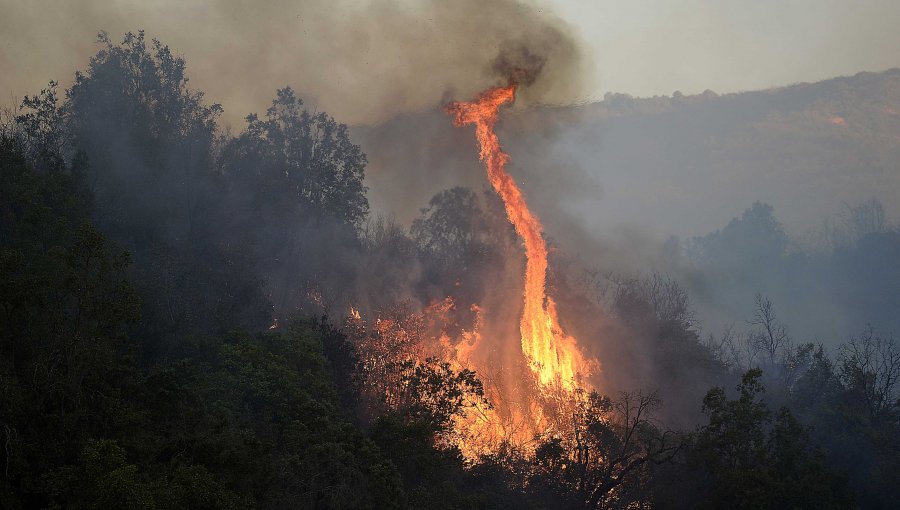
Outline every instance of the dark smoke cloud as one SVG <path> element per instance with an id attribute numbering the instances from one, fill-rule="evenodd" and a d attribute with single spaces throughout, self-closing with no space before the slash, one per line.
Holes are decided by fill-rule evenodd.
<path id="1" fill-rule="evenodd" d="M 91 44 L 98 31 L 107 30 L 113 39 L 143 28 L 187 58 L 192 84 L 226 107 L 226 119 L 237 128 L 246 113 L 265 109 L 276 88 L 290 84 L 303 97 L 341 121 L 352 124 L 380 122 L 402 113 L 437 107 L 450 99 L 466 99 L 484 88 L 506 82 L 512 74 L 527 68 L 529 87 L 520 97 L 520 102 L 570 102 L 584 92 L 585 57 L 566 23 L 535 4 L 514 0 L 407 1 L 403 0 L 277 0 L 266 2 L 227 0 L 215 2 L 179 1 L 143 2 L 131 1 L 111 3 L 101 0 L 61 3 L 37 0 L 4 5 L 0 57 L 6 78 L 0 78 L 0 88 L 19 94 L 31 94 L 53 78 L 66 84 L 75 69 L 84 67 L 97 47 Z"/>

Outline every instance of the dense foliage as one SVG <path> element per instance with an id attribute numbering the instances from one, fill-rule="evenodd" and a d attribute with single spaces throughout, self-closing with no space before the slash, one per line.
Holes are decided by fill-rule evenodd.
<path id="1" fill-rule="evenodd" d="M 0 506 L 4 508 L 761 508 L 892 508 L 900 495 L 895 479 L 900 463 L 900 349 L 893 340 L 869 328 L 832 355 L 816 344 L 794 344 L 769 299 L 758 296 L 750 335 L 703 341 L 684 289 L 662 275 L 593 279 L 594 301 L 584 293 L 568 300 L 590 314 L 602 309 L 617 321 L 614 333 L 630 340 L 608 355 L 636 362 L 662 391 L 585 395 L 575 415 L 572 437 L 537 437 L 533 455 L 505 448 L 472 462 L 446 440 L 465 406 L 487 405 L 480 375 L 438 359 L 411 356 L 419 340 L 390 328 L 364 334 L 323 314 L 347 309 L 349 295 L 374 311 L 396 303 L 427 302 L 457 288 L 454 328 L 473 322 L 471 308 L 500 277 L 494 269 L 508 262 L 515 239 L 495 198 L 458 187 L 436 195 L 409 229 L 368 217 L 363 154 L 342 125 L 324 113 L 310 113 L 290 88 L 279 90 L 264 120 L 252 114 L 238 136 L 223 135 L 216 124 L 221 109 L 187 86 L 185 63 L 163 44 L 128 33 L 120 45 L 101 34 L 101 49 L 60 102 L 55 85 L 24 101 L 18 116 L 0 134 Z M 737 264 L 774 264 L 784 256 L 785 234 L 765 204 L 755 204 L 743 217 L 692 245 L 696 258 Z M 857 263 L 860 252 L 876 261 L 894 254 L 897 232 L 885 226 L 872 206 L 857 211 L 863 229 L 874 214 L 876 225 L 834 254 L 835 263 Z M 700 426 L 667 426 L 662 419 L 694 412 Z M 552 282 L 564 291 L 576 286 L 557 273 Z M 716 266 L 740 284 L 741 273 Z M 736 394 L 722 388 L 738 382 Z"/>

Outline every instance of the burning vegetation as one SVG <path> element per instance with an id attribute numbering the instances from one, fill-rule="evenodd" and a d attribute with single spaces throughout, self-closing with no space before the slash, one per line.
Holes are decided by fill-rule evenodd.
<path id="1" fill-rule="evenodd" d="M 409 226 L 370 215 L 365 179 L 367 158 L 346 125 L 305 103 L 291 88 L 280 89 L 264 115 L 247 115 L 245 128 L 235 135 L 217 124 L 223 108 L 187 86 L 184 61 L 163 44 L 129 32 L 120 44 L 101 33 L 99 50 L 60 100 L 56 84 L 25 100 L 0 128 L 0 503 L 3 508 L 63 507 L 194 508 L 849 508 L 855 499 L 872 508 L 890 507 L 896 493 L 900 367 L 897 343 L 870 328 L 831 355 L 822 345 L 794 342 L 771 300 L 757 293 L 747 330 L 703 338 L 687 292 L 675 278 L 657 273 L 624 275 L 588 268 L 551 244 L 513 175 L 496 131 L 502 111 L 516 100 L 537 103 L 574 73 L 577 50 L 565 31 L 512 0 L 489 3 L 474 35 L 468 14 L 434 4 L 469 36 L 489 37 L 450 88 L 466 95 L 488 83 L 507 82 L 444 108 L 458 128 L 473 126 L 488 185 L 481 194 L 458 185 L 436 194 Z M 736 245 L 744 265 L 799 263 L 786 253 L 787 237 L 767 206 L 758 203 L 720 232 L 694 241 L 697 252 L 713 261 L 728 260 Z M 836 267 L 856 252 L 871 267 L 894 267 L 900 236 L 876 201 L 850 210 L 856 229 L 833 255 Z M 471 140 L 463 142 L 434 139 L 461 154 L 471 153 Z"/>
<path id="2" fill-rule="evenodd" d="M 524 304 L 520 326 L 522 350 L 544 389 L 571 394 L 581 386 L 580 381 L 590 375 L 591 366 L 584 358 L 574 338 L 565 334 L 560 327 L 555 302 L 546 296 L 546 276 L 548 268 L 548 251 L 539 219 L 528 209 L 522 192 L 504 168 L 510 157 L 503 152 L 494 129 L 501 104 L 514 101 L 517 85 L 514 81 L 509 86 L 493 88 L 481 94 L 473 103 L 454 102 L 446 110 L 455 116 L 456 126 L 475 124 L 481 159 L 486 165 L 489 182 L 504 204 L 507 216 L 524 242 L 526 257 Z"/>
<path id="3" fill-rule="evenodd" d="M 507 216 L 525 245 L 526 263 L 524 279 L 524 301 L 520 323 L 521 346 L 525 361 L 536 379 L 536 384 L 528 384 L 528 380 L 505 384 L 494 392 L 494 400 L 508 408 L 497 414 L 511 418 L 513 427 L 502 426 L 498 423 L 486 425 L 494 428 L 493 436 L 506 439 L 502 433 L 511 429 L 515 431 L 512 438 L 520 443 L 525 439 L 570 429 L 564 407 L 576 400 L 578 392 L 584 391 L 583 382 L 590 374 L 591 366 L 584 358 L 575 340 L 561 331 L 554 301 L 546 296 L 546 275 L 548 268 L 548 252 L 539 220 L 527 207 L 522 192 L 504 168 L 510 157 L 503 152 L 494 129 L 501 105 L 514 101 L 517 84 L 514 80 L 509 86 L 493 88 L 479 95 L 475 101 L 469 103 L 455 102 L 448 105 L 447 111 L 455 117 L 454 122 L 458 127 L 474 123 L 480 150 L 480 157 L 487 169 L 488 180 L 503 202 Z M 514 398 L 502 390 L 509 387 L 518 388 L 521 394 Z M 536 391 L 531 395 L 521 390 L 532 385 Z M 479 421 L 470 419 L 465 423 L 470 426 Z M 524 73 L 515 73 L 515 77 L 522 78 Z"/>
<path id="4" fill-rule="evenodd" d="M 442 440 L 451 442 L 472 462 L 505 446 L 532 456 L 536 445 L 546 438 L 572 435 L 577 425 L 577 409 L 591 389 L 587 379 L 599 364 L 585 357 L 574 338 L 562 331 L 554 301 L 546 295 L 546 279 L 548 268 L 548 250 L 539 220 L 528 208 L 521 190 L 504 168 L 510 157 L 503 152 L 494 129 L 501 105 L 514 101 L 517 84 L 514 80 L 509 86 L 493 88 L 481 94 L 472 103 L 454 102 L 446 107 L 457 126 L 475 124 L 481 159 L 487 168 L 488 180 L 502 201 L 508 218 L 525 245 L 524 301 L 519 322 L 519 351 L 502 349 L 491 352 L 491 345 L 481 343 L 485 321 L 492 321 L 491 313 L 476 303 L 471 305 L 474 318 L 471 330 L 463 330 L 451 323 L 454 301 L 452 296 L 433 303 L 421 312 L 413 312 L 407 304 L 377 315 L 372 326 L 362 320 L 358 311 L 352 307 L 346 323 L 356 341 L 369 400 L 382 400 L 389 408 L 410 410 L 408 391 L 427 391 L 417 399 L 450 434 Z M 442 388 L 430 388 L 419 379 L 433 380 L 434 369 L 440 369 L 459 386 L 452 403 L 439 397 Z M 518 71 L 512 75 L 519 79 L 529 79 L 529 73 Z"/>

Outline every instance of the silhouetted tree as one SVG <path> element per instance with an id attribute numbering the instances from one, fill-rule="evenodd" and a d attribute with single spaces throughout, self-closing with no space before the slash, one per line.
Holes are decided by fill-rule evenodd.
<path id="1" fill-rule="evenodd" d="M 721 230 L 701 238 L 695 238 L 691 243 L 689 248 L 695 257 L 712 264 L 739 267 L 750 264 L 754 265 L 767 263 L 784 254 L 788 241 L 782 225 L 773 215 L 773 207 L 756 201 L 740 218 L 734 218 Z"/>
<path id="2" fill-rule="evenodd" d="M 691 454 L 692 462 L 703 467 L 710 480 L 709 492 L 697 502 L 700 508 L 846 508 L 852 501 L 845 480 L 828 468 L 821 453 L 811 445 L 806 431 L 796 420 L 787 408 L 780 409 L 773 424 L 770 411 L 760 397 L 764 389 L 760 382 L 761 370 L 755 369 L 746 372 L 737 388 L 739 394 L 737 400 L 729 400 L 722 388 L 713 388 L 704 399 L 704 410 L 710 422 L 699 429 Z"/>
<path id="3" fill-rule="evenodd" d="M 247 128 L 225 148 L 222 161 L 224 171 L 240 185 L 254 186 L 256 197 L 283 200 L 300 206 L 293 214 L 333 218 L 350 226 L 359 227 L 368 213 L 368 203 L 363 182 L 366 157 L 359 147 L 350 140 L 347 126 L 339 123 L 323 112 L 309 112 L 290 87 L 277 90 L 277 94 L 263 120 L 254 114 L 247 116 Z"/>
<path id="4" fill-rule="evenodd" d="M 571 436 L 545 438 L 536 448 L 528 482 L 530 487 L 554 491 L 564 498 L 571 497 L 582 508 L 624 508 L 641 507 L 647 504 L 649 492 L 648 487 L 655 468 L 674 459 L 684 444 L 683 438 L 675 432 L 663 430 L 654 413 L 660 403 L 656 396 L 637 393 L 624 393 L 616 401 L 595 392 L 586 396 L 574 420 L 574 428 Z"/>

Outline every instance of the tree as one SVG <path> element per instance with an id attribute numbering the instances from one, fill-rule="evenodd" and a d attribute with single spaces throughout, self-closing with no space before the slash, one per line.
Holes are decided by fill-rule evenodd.
<path id="1" fill-rule="evenodd" d="M 839 357 L 839 374 L 847 389 L 854 396 L 854 400 L 860 404 L 871 421 L 887 420 L 896 422 L 900 415 L 900 348 L 892 337 L 885 338 L 877 335 L 870 325 L 861 335 L 841 346 Z"/>
<path id="2" fill-rule="evenodd" d="M 812 445 L 806 431 L 787 408 L 780 408 L 773 423 L 770 411 L 761 398 L 764 389 L 760 381 L 763 373 L 758 369 L 751 369 L 745 373 L 737 388 L 738 398 L 730 401 L 722 388 L 714 388 L 705 396 L 703 408 L 709 419 L 708 424 L 699 428 L 689 456 L 693 465 L 702 466 L 709 481 L 706 494 L 701 497 L 698 506 L 703 508 L 845 508 L 852 502 L 845 478 L 828 468 L 821 452 Z"/>
<path id="3" fill-rule="evenodd" d="M 826 240 L 832 249 L 846 249 L 852 247 L 862 239 L 869 235 L 885 233 L 890 230 L 883 205 L 878 199 L 874 198 L 854 205 L 845 203 L 844 208 L 835 220 L 825 224 L 825 232 Z"/>
<path id="4" fill-rule="evenodd" d="M 779 322 L 771 300 L 757 293 L 755 297 L 756 309 L 750 323 L 758 329 L 752 332 L 749 340 L 755 351 L 761 353 L 766 357 L 762 361 L 766 367 L 774 369 L 779 361 L 778 357 L 786 350 L 791 350 L 791 342 L 786 327 Z"/>
<path id="5" fill-rule="evenodd" d="M 579 473 L 578 485 L 582 493 L 587 508 L 602 508 L 613 506 L 625 507 L 632 501 L 640 501 L 646 492 L 643 487 L 652 467 L 672 460 L 684 445 L 680 436 L 672 431 L 661 430 L 652 414 L 659 407 L 660 401 L 653 395 L 633 394 L 625 393 L 615 402 L 605 402 L 593 394 L 585 416 L 584 437 L 578 437 L 579 446 L 576 457 L 575 468 Z"/>
<path id="6" fill-rule="evenodd" d="M 46 89 L 34 96 L 25 96 L 20 107 L 21 114 L 15 117 L 15 123 L 23 151 L 31 162 L 40 168 L 51 167 L 58 167 L 62 161 L 73 153 L 72 141 L 64 111 L 58 104 L 57 82 L 51 81 Z"/>
<path id="7" fill-rule="evenodd" d="M 412 421 L 420 421 L 430 424 L 435 431 L 447 433 L 451 430 L 454 418 L 463 418 L 467 410 L 477 407 L 488 410 L 491 404 L 486 400 L 482 383 L 476 376 L 474 371 L 467 369 L 454 370 L 448 362 L 431 357 L 421 361 L 406 359 L 391 365 L 390 369 L 395 370 L 399 373 L 399 383 L 396 387 L 387 389 L 385 396 L 388 406 L 394 411 Z"/>
<path id="8" fill-rule="evenodd" d="M 103 507 L 113 507 L 129 509 L 151 509 L 155 507 L 150 486 L 138 474 L 137 466 L 127 463 L 124 450 L 113 440 L 93 440 L 88 442 L 81 452 L 80 464 L 72 466 L 66 466 L 49 473 L 50 489 L 56 507 L 83 509 Z"/>
<path id="9" fill-rule="evenodd" d="M 453 366 L 445 359 L 430 354 L 438 343 L 438 335 L 443 334 L 446 324 L 439 324 L 445 317 L 431 317 L 428 310 L 422 313 L 413 312 L 407 303 L 380 313 L 371 328 L 361 319 L 352 320 L 351 327 L 355 334 L 356 357 L 359 364 L 360 387 L 371 409 L 398 415 L 411 422 L 423 423 L 431 428 L 436 440 L 443 436 L 444 441 L 438 441 L 445 446 L 453 444 L 446 438 L 453 434 L 453 419 L 464 417 L 468 410 L 478 407 L 483 409 L 490 408 L 482 383 L 471 369 Z"/>
<path id="10" fill-rule="evenodd" d="M 19 501 L 5 501 L 14 505 L 43 505 L 46 486 L 39 475 L 78 453 L 83 439 L 114 420 L 115 410 L 121 405 L 114 381 L 134 369 L 127 359 L 134 345 L 127 341 L 126 330 L 138 320 L 139 299 L 124 274 L 131 258 L 106 240 L 88 221 L 89 201 L 84 198 L 79 170 L 58 163 L 39 171 L 30 165 L 16 141 L 3 137 L 0 141 L 0 212 L 0 348 L 0 429 L 3 435 L 5 456 L 3 485 L 7 491 L 19 496 Z"/>
<path id="11" fill-rule="evenodd" d="M 623 393 L 616 401 L 594 392 L 584 397 L 576 414 L 572 437 L 548 437 L 536 447 L 529 485 L 546 488 L 575 497 L 583 508 L 631 508 L 646 504 L 648 496 L 647 487 L 655 467 L 672 461 L 684 445 L 683 439 L 675 432 L 661 429 L 653 414 L 661 404 L 655 396 L 638 393 Z"/>
<path id="12" fill-rule="evenodd" d="M 86 172 L 95 196 L 94 220 L 99 229 L 132 254 L 134 282 L 144 296 L 142 314 L 148 327 L 140 329 L 147 342 L 146 355 L 158 356 L 172 355 L 179 345 L 174 339 L 204 331 L 222 332 L 235 327 L 259 327 L 271 322 L 271 307 L 263 292 L 262 279 L 252 261 L 250 248 L 221 235 L 220 226 L 232 211 L 222 198 L 224 189 L 214 161 L 217 124 L 222 106 L 207 103 L 203 93 L 189 88 L 185 61 L 158 40 L 147 41 L 143 32 L 129 33 L 116 45 L 105 32 L 97 38 L 101 47 L 84 72 L 77 72 L 62 109 L 71 141 L 90 163 Z M 33 114 L 23 114 L 22 119 L 47 117 L 32 105 Z"/>
<path id="13" fill-rule="evenodd" d="M 761 508 L 766 506 L 765 486 L 772 481 L 767 479 L 769 473 L 764 469 L 767 459 L 765 426 L 771 414 L 758 396 L 765 390 L 759 380 L 763 372 L 755 368 L 745 374 L 737 388 L 739 395 L 738 400 L 728 400 L 723 388 L 713 388 L 703 400 L 703 409 L 710 421 L 699 431 L 694 450 L 697 459 L 715 479 L 709 504 L 735 508 Z"/>
<path id="14" fill-rule="evenodd" d="M 700 340 L 698 324 L 687 292 L 677 281 L 664 275 L 655 273 L 623 278 L 612 276 L 612 311 L 626 329 L 629 340 L 619 347 L 631 357 L 642 361 L 625 370 L 626 376 L 641 381 L 652 378 L 657 389 L 656 394 L 671 409 L 679 409 L 685 423 L 700 418 L 696 403 L 709 387 L 720 382 L 726 373 L 723 365 Z M 687 408 L 694 411 L 696 418 L 686 415 Z M 603 285 L 598 281 L 595 286 Z"/>
<path id="15" fill-rule="evenodd" d="M 705 262 L 728 267 L 740 267 L 770 262 L 784 254 L 788 244 L 787 236 L 780 222 L 774 217 L 772 206 L 757 201 L 743 213 L 740 218 L 734 218 L 722 229 L 701 238 L 693 239 L 689 248 L 694 257 Z"/>
<path id="16" fill-rule="evenodd" d="M 785 403 L 793 391 L 798 380 L 813 361 L 812 357 L 815 347 L 813 343 L 794 344 L 785 325 L 778 319 L 772 300 L 756 293 L 754 315 L 748 323 L 753 327 L 745 340 L 747 353 L 746 366 L 762 368 L 765 380 L 774 397 Z"/>
<path id="17" fill-rule="evenodd" d="M 466 270 L 483 264 L 488 251 L 487 241 L 490 237 L 477 194 L 467 188 L 455 187 L 436 194 L 429 202 L 428 207 L 421 210 L 421 217 L 414 220 L 410 228 L 413 239 L 439 264 L 452 266 L 456 274 L 464 274 Z"/>
<path id="18" fill-rule="evenodd" d="M 369 205 L 365 196 L 366 188 L 363 183 L 367 156 L 350 139 L 347 126 L 339 123 L 324 112 L 309 112 L 290 87 L 277 90 L 277 95 L 261 120 L 255 113 L 248 116 L 246 129 L 225 148 L 221 162 L 224 172 L 239 185 L 248 185 L 256 188 L 254 195 L 259 198 L 267 197 L 299 206 L 295 214 L 332 218 L 346 225 L 358 228 L 368 213 Z"/>
<path id="19" fill-rule="evenodd" d="M 691 306 L 688 294 L 675 280 L 658 273 L 653 273 L 645 277 L 620 278 L 614 279 L 615 289 L 613 298 L 615 310 L 627 321 L 636 324 L 652 323 L 663 329 L 686 331 L 694 329 L 697 324 L 695 313 Z"/>
<path id="20" fill-rule="evenodd" d="M 239 136 L 226 142 L 218 159 L 218 167 L 226 185 L 225 195 L 230 210 L 222 225 L 223 236 L 236 246 L 250 245 L 256 253 L 259 271 L 267 276 L 269 291 L 277 314 L 287 315 L 298 309 L 313 310 L 317 313 L 333 311 L 333 307 L 345 309 L 348 289 L 354 287 L 361 246 L 358 236 L 369 210 L 364 179 L 366 156 L 350 138 L 347 126 L 337 122 L 326 113 L 308 111 L 290 87 L 279 89 L 263 119 L 254 114 L 247 116 L 247 126 Z"/>
<path id="21" fill-rule="evenodd" d="M 199 240 L 210 208 L 208 192 L 213 183 L 209 179 L 213 170 L 212 149 L 218 117 L 222 110 L 219 104 L 205 104 L 203 93 L 187 88 L 186 63 L 159 41 L 154 39 L 149 47 L 142 32 L 125 34 L 121 44 L 114 44 L 106 33 L 99 34 L 98 41 L 104 47 L 91 59 L 87 72 L 77 72 L 64 108 L 76 145 L 86 152 L 91 161 L 91 173 L 96 183 L 97 203 L 101 228 L 126 242 L 130 249 L 140 248 L 149 241 L 185 239 Z"/>
<path id="22" fill-rule="evenodd" d="M 358 269 L 361 276 L 354 297 L 357 301 L 353 304 L 359 308 L 362 304 L 369 310 L 385 309 L 392 303 L 397 303 L 410 298 L 419 280 L 421 263 L 419 251 L 414 240 L 409 237 L 405 226 L 392 219 L 380 216 L 368 220 L 363 226 L 361 238 L 363 248 L 362 263 Z"/>

